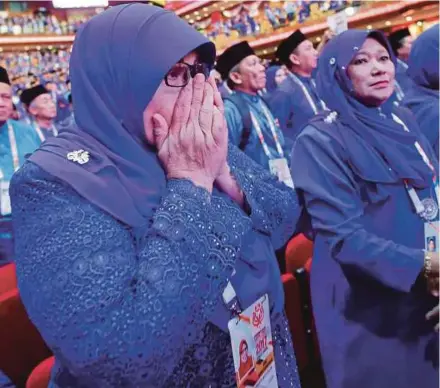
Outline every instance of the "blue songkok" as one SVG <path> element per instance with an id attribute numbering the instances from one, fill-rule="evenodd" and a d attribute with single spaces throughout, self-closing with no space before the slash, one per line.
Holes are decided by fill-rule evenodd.
<path id="1" fill-rule="evenodd" d="M 117 219 L 132 227 L 144 226 L 151 217 L 165 191 L 166 179 L 155 152 L 145 142 L 143 113 L 170 68 L 188 53 L 197 49 L 200 61 L 212 66 L 215 59 L 215 46 L 206 38 L 173 13 L 158 7 L 134 3 L 114 7 L 93 18 L 82 27 L 76 36 L 70 62 L 70 71 L 76 125 L 62 130 L 58 137 L 49 139 L 31 158 L 34 163 L 71 186 L 82 196 Z M 68 160 L 66 155 L 79 149 L 90 152 L 90 162 L 81 165 Z"/>

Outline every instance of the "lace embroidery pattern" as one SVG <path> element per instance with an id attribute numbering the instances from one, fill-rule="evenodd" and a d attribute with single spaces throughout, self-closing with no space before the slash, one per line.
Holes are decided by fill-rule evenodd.
<path id="1" fill-rule="evenodd" d="M 139 241 L 131 230 L 80 197 L 70 188 L 30 163 L 26 163 L 14 177 L 11 186 L 13 221 L 16 237 L 16 262 L 21 296 L 30 317 L 54 352 L 56 360 L 51 387 L 232 387 L 234 375 L 228 335 L 209 322 L 207 318 L 219 299 L 240 251 L 241 237 L 251 228 L 251 222 L 238 207 L 218 197 L 210 197 L 206 192 L 186 181 L 170 181 L 167 194 L 156 212 L 151 224 Z M 274 325 L 277 359 L 283 383 L 281 387 L 299 386 L 289 335 L 279 328 L 288 326 L 284 323 Z"/>
<path id="2" fill-rule="evenodd" d="M 259 231 L 272 236 L 273 245 L 280 247 L 285 244 L 295 231 L 300 214 L 300 206 L 296 192 L 282 183 L 275 177 L 241 152 L 234 145 L 229 145 L 228 157 L 232 172 L 246 196 L 246 198 L 252 210 L 251 217 L 255 229 Z"/>

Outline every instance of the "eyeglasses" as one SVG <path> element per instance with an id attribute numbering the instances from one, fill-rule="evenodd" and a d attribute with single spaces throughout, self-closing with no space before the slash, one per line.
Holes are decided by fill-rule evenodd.
<path id="1" fill-rule="evenodd" d="M 175 87 L 179 88 L 184 87 L 187 85 L 191 78 L 193 78 L 200 73 L 205 75 L 206 80 L 209 76 L 210 72 L 210 68 L 207 64 L 203 63 L 196 63 L 193 65 L 183 62 L 178 62 L 168 72 L 165 77 L 165 82 L 167 86 L 171 87 Z"/>

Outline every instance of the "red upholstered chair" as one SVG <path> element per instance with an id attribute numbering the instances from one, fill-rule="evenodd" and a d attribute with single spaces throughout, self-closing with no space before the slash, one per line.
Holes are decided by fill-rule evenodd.
<path id="1" fill-rule="evenodd" d="M 32 370 L 42 361 L 51 356 L 51 352 L 45 344 L 39 333 L 28 317 L 24 307 L 20 299 L 18 289 L 14 289 L 0 295 L 0 368 L 17 387 L 24 387 L 27 379 Z"/>
<path id="2" fill-rule="evenodd" d="M 15 289 L 17 287 L 17 283 L 16 274 L 15 264 L 11 263 L 4 266 L 0 267 L 0 296 L 4 293 L 11 290 Z"/>
<path id="3" fill-rule="evenodd" d="M 315 359 L 320 361 L 321 359 L 319 344 L 313 313 L 310 285 L 310 277 L 312 265 L 312 258 L 309 258 L 306 263 L 304 268 L 307 274 L 307 278 L 309 286 L 309 290 L 310 316 L 310 328 L 314 346 L 314 353 Z"/>
<path id="4" fill-rule="evenodd" d="M 300 234 L 291 239 L 288 244 L 286 250 L 286 273 L 294 273 L 298 269 L 303 268 L 306 262 L 313 254 L 313 242 L 308 239 L 302 234 Z"/>
<path id="5" fill-rule="evenodd" d="M 29 377 L 26 384 L 26 388 L 47 388 L 50 380 L 51 371 L 55 361 L 55 358 L 52 356 L 39 364 L 33 371 Z"/>
<path id="6" fill-rule="evenodd" d="M 300 293 L 298 282 L 292 274 L 290 273 L 282 275 L 282 280 L 284 288 L 285 298 L 285 310 L 287 317 L 292 338 L 296 358 L 299 371 L 303 370 L 309 365 L 309 358 L 307 350 L 305 325 L 304 325 L 302 311 Z"/>

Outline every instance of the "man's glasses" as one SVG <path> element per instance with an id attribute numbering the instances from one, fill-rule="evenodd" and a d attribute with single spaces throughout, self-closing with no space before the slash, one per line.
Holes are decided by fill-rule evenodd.
<path id="1" fill-rule="evenodd" d="M 167 86 L 172 87 L 179 87 L 177 88 L 185 87 L 192 77 L 193 79 L 198 73 L 204 74 L 206 79 L 210 76 L 210 68 L 207 64 L 201 63 L 196 63 L 193 65 L 184 62 L 180 62 L 175 64 L 165 76 L 165 82 Z"/>

